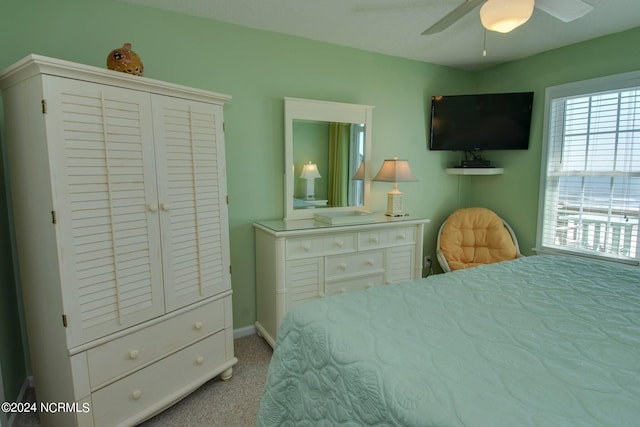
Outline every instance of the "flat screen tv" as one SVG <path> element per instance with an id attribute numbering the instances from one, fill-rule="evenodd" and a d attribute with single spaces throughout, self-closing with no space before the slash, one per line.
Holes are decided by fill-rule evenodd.
<path id="1" fill-rule="evenodd" d="M 429 146 L 430 150 L 446 150 L 476 152 L 486 150 L 517 150 L 528 149 L 533 99 L 533 92 L 511 93 L 443 96 L 433 96 L 431 106 L 431 130 Z"/>

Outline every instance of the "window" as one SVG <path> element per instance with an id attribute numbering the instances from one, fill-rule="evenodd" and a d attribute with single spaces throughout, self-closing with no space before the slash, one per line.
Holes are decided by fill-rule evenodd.
<path id="1" fill-rule="evenodd" d="M 606 258 L 638 264 L 640 260 L 638 228 L 640 213 L 640 71 L 616 76 L 548 88 L 546 94 L 545 121 L 538 235 L 538 247 L 540 251 L 559 251 Z"/>
<path id="2" fill-rule="evenodd" d="M 349 206 L 362 206 L 364 199 L 364 184 L 363 180 L 364 174 L 364 140 L 365 124 L 351 124 L 351 143 L 349 151 L 349 178 L 349 184 L 350 188 L 348 192 L 349 198 L 348 202 Z"/>

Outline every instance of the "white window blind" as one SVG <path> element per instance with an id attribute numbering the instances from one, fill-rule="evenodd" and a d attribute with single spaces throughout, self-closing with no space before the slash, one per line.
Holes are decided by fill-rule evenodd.
<path id="1" fill-rule="evenodd" d="M 640 72 L 547 89 L 545 148 L 543 162 L 538 243 L 539 248 L 557 250 L 636 263 L 640 260 L 638 228 L 640 213 Z"/>

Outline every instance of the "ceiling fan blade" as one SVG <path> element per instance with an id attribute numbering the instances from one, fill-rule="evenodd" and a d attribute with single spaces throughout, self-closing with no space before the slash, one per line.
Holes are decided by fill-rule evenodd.
<path id="1" fill-rule="evenodd" d="M 429 35 L 434 34 L 440 32 L 444 30 L 456 22 L 463 17 L 472 10 L 478 6 L 486 0 L 467 0 L 459 6 L 430 27 L 421 34 L 424 35 Z"/>
<path id="2" fill-rule="evenodd" d="M 536 0 L 535 5 L 536 7 L 554 17 L 564 22 L 570 22 L 583 16 L 593 10 L 593 6 L 581 0 Z"/>

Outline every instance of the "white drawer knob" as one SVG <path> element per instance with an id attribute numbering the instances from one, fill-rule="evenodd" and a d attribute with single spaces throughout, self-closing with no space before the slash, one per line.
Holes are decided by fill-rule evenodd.
<path id="1" fill-rule="evenodd" d="M 324 298 L 325 297 L 325 293 L 319 293 L 319 295 L 317 295 L 321 298 Z"/>
<path id="2" fill-rule="evenodd" d="M 204 357 L 200 356 L 201 357 L 196 358 L 195 362 L 197 363 L 195 364 L 202 365 L 204 361 Z"/>
<path id="3" fill-rule="evenodd" d="M 335 241 L 334 245 L 339 248 L 342 248 L 344 246 L 344 242 L 341 240 L 337 241 Z"/>
<path id="4" fill-rule="evenodd" d="M 311 248 L 312 247 L 308 244 L 304 244 L 300 247 L 305 251 L 309 251 Z"/>
<path id="5" fill-rule="evenodd" d="M 139 354 L 139 351 L 137 350 L 131 350 L 129 354 L 129 358 L 132 359 L 132 360 L 137 358 Z"/>
<path id="6" fill-rule="evenodd" d="M 157 204 L 149 204 L 148 206 L 148 210 L 152 212 L 156 212 L 158 209 L 158 208 Z"/>
<path id="7" fill-rule="evenodd" d="M 131 395 L 131 396 L 134 400 L 138 400 L 141 396 L 142 392 L 139 390 L 134 390 Z"/>
<path id="8" fill-rule="evenodd" d="M 203 325 L 202 322 L 196 322 L 193 327 L 194 327 L 195 330 L 201 330 Z"/>
<path id="9" fill-rule="evenodd" d="M 386 280 L 385 283 L 386 284 L 388 285 L 394 283 L 390 280 Z"/>
<path id="10" fill-rule="evenodd" d="M 167 202 L 163 202 L 165 203 L 161 203 L 161 205 L 160 205 L 162 210 L 167 211 L 171 209 L 171 204 Z"/>
<path id="11" fill-rule="evenodd" d="M 372 243 L 378 243 L 379 240 L 377 236 L 373 236 L 371 237 L 370 237 L 369 241 Z"/>
<path id="12" fill-rule="evenodd" d="M 347 266 L 347 264 L 346 263 L 342 263 L 337 266 L 337 267 L 342 270 L 346 270 Z"/>
<path id="13" fill-rule="evenodd" d="M 371 283 L 370 283 L 366 285 L 365 288 L 366 289 L 372 288 L 374 285 Z"/>
<path id="14" fill-rule="evenodd" d="M 368 259 L 366 262 L 367 265 L 372 266 L 375 264 L 373 260 L 372 259 Z"/>
<path id="15" fill-rule="evenodd" d="M 398 240 L 404 240 L 405 238 L 404 234 L 399 234 L 396 236 Z"/>
<path id="16" fill-rule="evenodd" d="M 347 291 L 347 289 L 343 288 L 341 288 L 339 292 L 342 293 L 346 293 Z"/>

